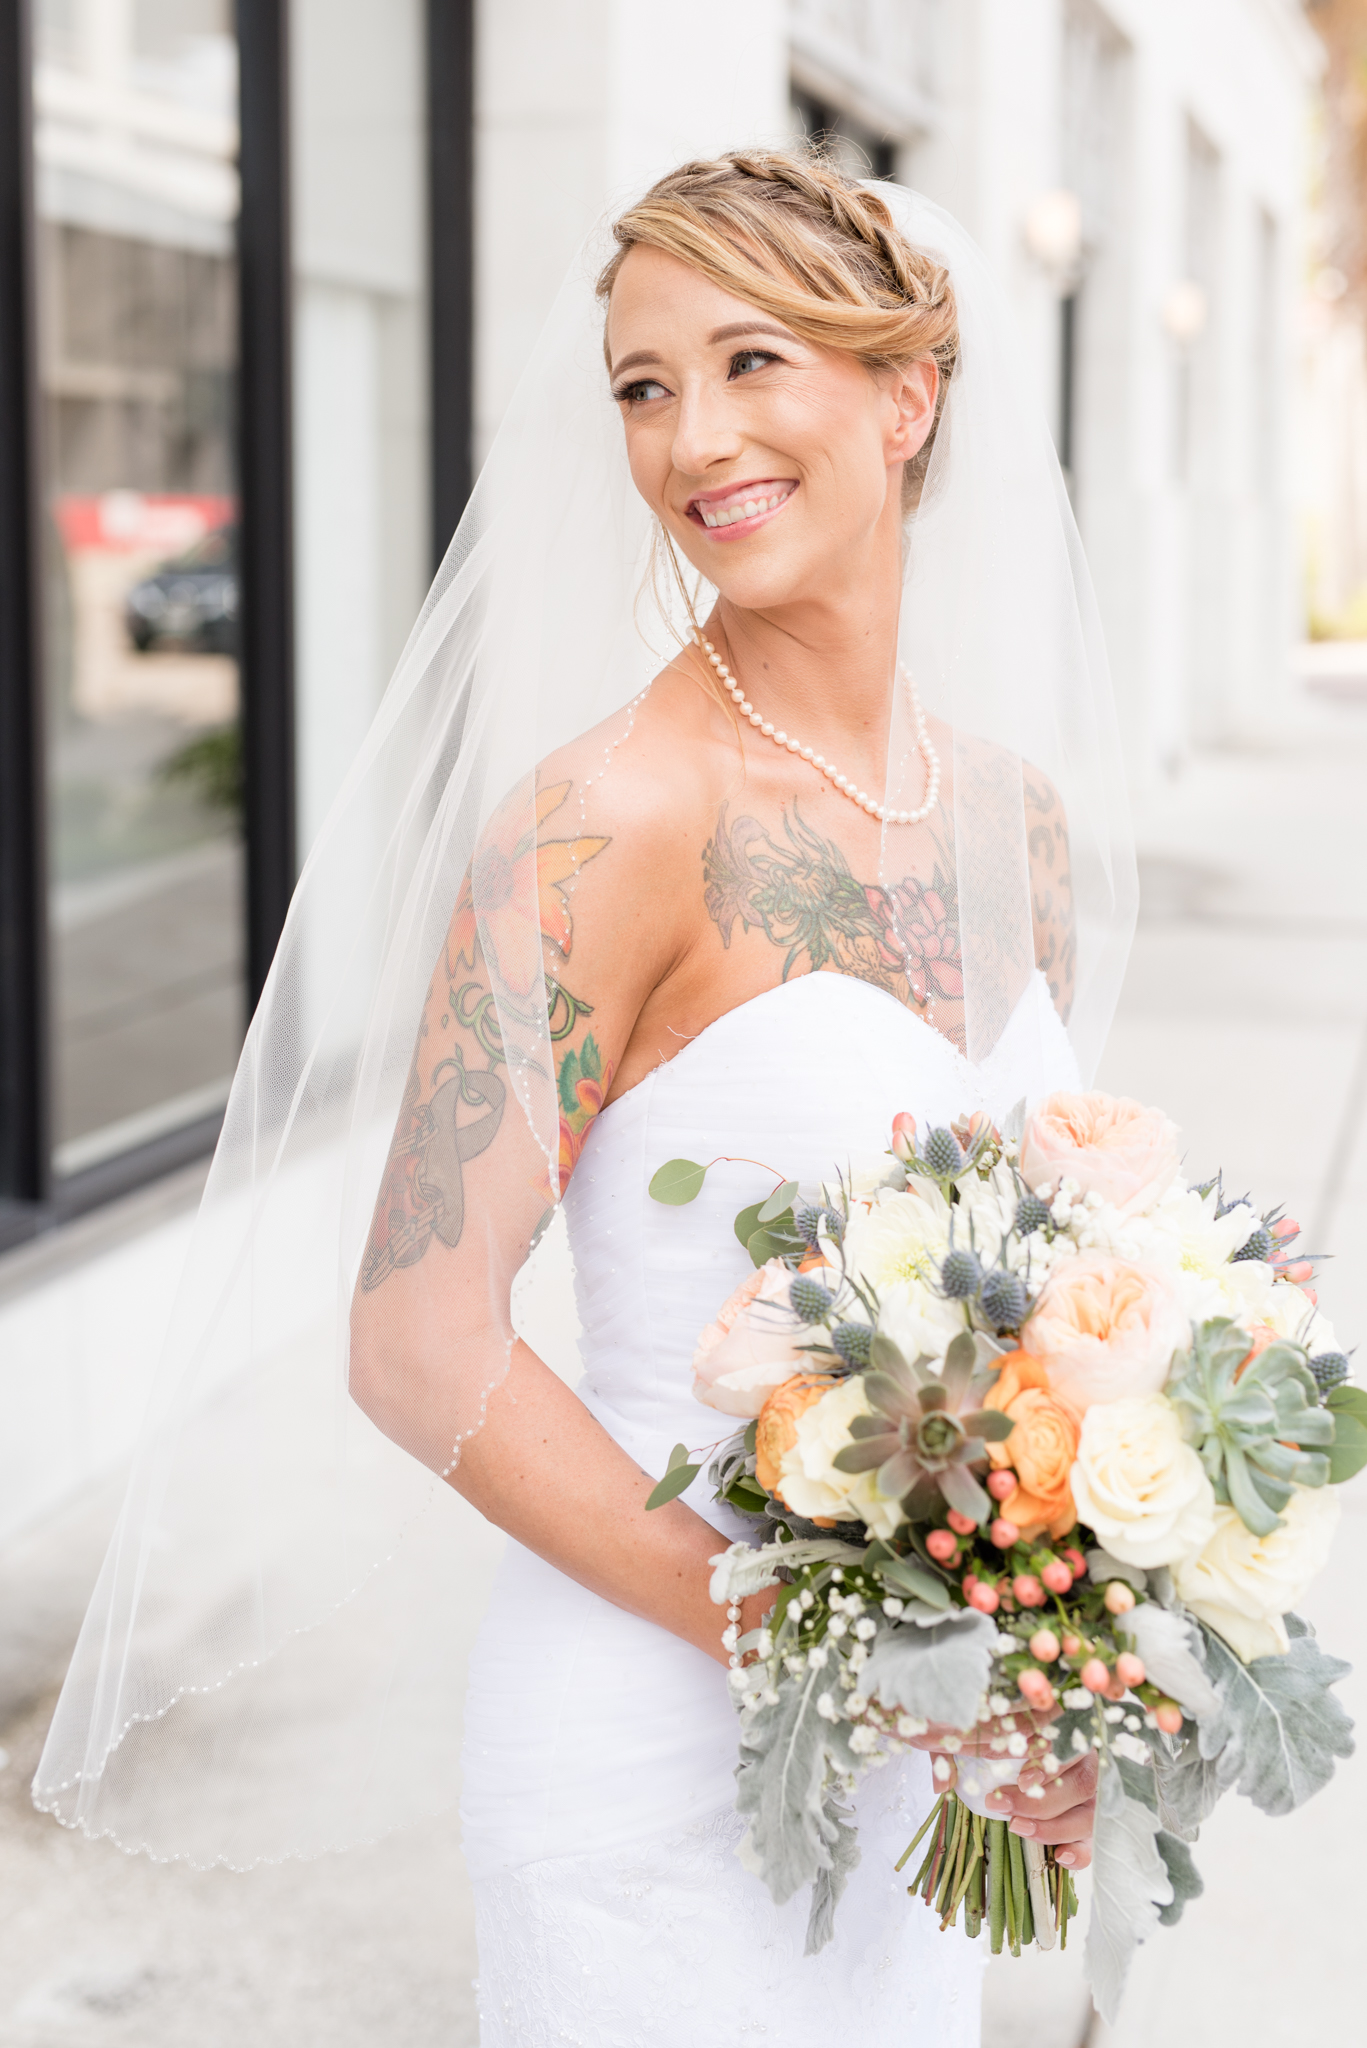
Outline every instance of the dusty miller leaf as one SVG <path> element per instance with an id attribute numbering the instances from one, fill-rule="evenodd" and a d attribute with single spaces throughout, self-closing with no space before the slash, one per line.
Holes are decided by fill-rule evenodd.
<path id="1" fill-rule="evenodd" d="M 1200 1719 L 1220 1712 L 1220 1701 L 1195 1651 L 1199 1640 L 1194 1621 L 1180 1613 L 1146 1600 L 1138 1604 L 1120 1624 L 1135 1641 L 1136 1649 L 1145 1666 L 1147 1677 L 1172 1697 L 1191 1715 Z"/>
<path id="2" fill-rule="evenodd" d="M 1245 1665 L 1214 1631 L 1202 1625 L 1204 1662 L 1220 1700 L 1221 1713 L 1199 1723 L 1201 1756 L 1216 1760 L 1221 1791 L 1234 1787 L 1263 1811 L 1275 1816 L 1294 1810 L 1331 1779 L 1335 1759 L 1353 1755 L 1352 1721 L 1328 1689 L 1351 1670 L 1345 1662 L 1326 1656 L 1310 1633 L 1294 1636 L 1287 1654 L 1259 1658 Z"/>
<path id="3" fill-rule="evenodd" d="M 1201 1826 L 1217 1804 L 1222 1792 L 1216 1761 L 1202 1757 L 1197 1737 L 1194 1733 L 1172 1759 L 1165 1758 L 1160 1751 L 1156 1757 L 1155 1768 L 1159 1817 L 1165 1831 L 1188 1842 L 1196 1841 Z"/>
<path id="4" fill-rule="evenodd" d="M 1085 1947 L 1086 1969 L 1095 2005 L 1108 2025 L 1115 2020 L 1134 1949 L 1159 1925 L 1160 1909 L 1173 1902 L 1174 1890 L 1156 1840 L 1159 1830 L 1157 1815 L 1145 1805 L 1128 1798 L 1120 1771 L 1108 1767 L 1102 1771 L 1098 1788 L 1092 1870 L 1092 1907 Z"/>
<path id="5" fill-rule="evenodd" d="M 1172 1901 L 1160 1908 L 1159 1921 L 1165 1927 L 1175 1925 L 1180 1919 L 1186 1904 L 1203 1894 L 1204 1884 L 1191 1856 L 1190 1850 L 1184 1841 L 1161 1829 L 1155 1839 L 1173 1891 Z"/>
<path id="6" fill-rule="evenodd" d="M 825 1798 L 828 1758 L 838 1770 L 852 1767 L 848 1724 L 822 1718 L 816 1704 L 831 1683 L 826 1672 L 809 1667 L 799 1678 L 782 1681 L 777 1704 L 762 1706 L 742 1728 L 736 1808 L 749 1821 L 751 1845 L 775 1904 L 783 1904 L 805 1884 L 835 1866 L 837 1847 L 844 1856 L 836 1825 L 825 1812 Z"/>
<path id="7" fill-rule="evenodd" d="M 808 1957 L 817 1953 L 832 1939 L 835 1910 L 850 1875 L 861 1859 L 856 1830 L 849 1811 L 828 1797 L 823 1804 L 823 1817 L 828 1829 L 827 1841 L 831 1854 L 831 1867 L 819 1871 L 814 1881 L 804 1952 Z"/>
<path id="8" fill-rule="evenodd" d="M 973 1725 L 989 1681 L 997 1634 L 996 1626 L 986 1615 L 962 1613 L 931 1627 L 898 1628 L 881 1634 L 859 1680 L 865 1696 L 877 1696 L 885 1707 L 898 1708 L 915 1717 L 965 1729 Z"/>

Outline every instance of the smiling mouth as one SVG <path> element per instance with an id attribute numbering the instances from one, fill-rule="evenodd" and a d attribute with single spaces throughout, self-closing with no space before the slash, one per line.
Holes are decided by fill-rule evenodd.
<path id="1" fill-rule="evenodd" d="M 744 484 L 727 491 L 693 499 L 688 506 L 688 517 L 708 530 L 720 533 L 740 528 L 752 530 L 783 507 L 798 488 L 796 480 L 766 481 Z"/>

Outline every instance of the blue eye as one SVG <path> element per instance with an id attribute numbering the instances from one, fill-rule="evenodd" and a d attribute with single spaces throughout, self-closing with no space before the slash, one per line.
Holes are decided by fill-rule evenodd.
<path id="1" fill-rule="evenodd" d="M 641 380 L 620 386 L 614 395 L 618 402 L 629 403 L 646 402 L 667 394 L 664 386 L 654 380 Z"/>

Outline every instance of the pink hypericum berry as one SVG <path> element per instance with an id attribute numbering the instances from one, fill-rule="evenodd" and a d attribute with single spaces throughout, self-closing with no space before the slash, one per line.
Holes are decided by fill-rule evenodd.
<path id="1" fill-rule="evenodd" d="M 1272 1236 L 1282 1242 L 1293 1239 L 1300 1233 L 1300 1224 L 1294 1219 L 1286 1217 L 1270 1226 Z"/>
<path id="2" fill-rule="evenodd" d="M 1004 1550 L 1011 1548 L 1019 1540 L 1020 1532 L 1019 1527 L 1006 1517 L 998 1517 L 991 1525 L 989 1532 L 991 1542 L 997 1547 Z"/>
<path id="3" fill-rule="evenodd" d="M 1073 1581 L 1073 1575 L 1069 1566 L 1060 1559 L 1055 1559 L 1043 1567 L 1040 1576 L 1043 1584 L 1051 1593 L 1062 1594 L 1070 1591 Z"/>
<path id="4" fill-rule="evenodd" d="M 916 1120 L 910 1113 L 904 1112 L 894 1117 L 892 1129 L 892 1150 L 895 1157 L 904 1165 L 909 1164 L 915 1156 Z"/>
<path id="5" fill-rule="evenodd" d="M 1019 1692 L 1031 1707 L 1039 1711 L 1046 1711 L 1053 1706 L 1055 1699 L 1054 1690 L 1045 1674 L 1040 1670 L 1028 1669 L 1021 1673 L 1017 1682 Z"/>
<path id="6" fill-rule="evenodd" d="M 999 1502 L 1004 1501 L 1015 1491 L 1018 1483 L 1015 1472 L 1007 1468 L 999 1468 L 990 1474 L 986 1483 L 989 1494 Z"/>
<path id="7" fill-rule="evenodd" d="M 1063 1550 L 1061 1554 L 1064 1561 L 1068 1563 L 1075 1579 L 1086 1575 L 1087 1569 L 1086 1560 L 1076 1548 L 1071 1547 Z"/>
<path id="8" fill-rule="evenodd" d="M 966 1599 L 970 1598 L 974 1589 L 980 1582 L 977 1576 L 970 1571 L 964 1575 L 962 1582 L 962 1589 Z"/>
<path id="9" fill-rule="evenodd" d="M 973 1518 L 951 1508 L 946 1515 L 950 1528 L 962 1536 L 967 1536 L 975 1533 L 978 1525 Z"/>
<path id="10" fill-rule="evenodd" d="M 1154 1710 L 1154 1718 L 1160 1730 L 1171 1735 L 1176 1735 L 1181 1732 L 1184 1717 L 1181 1707 L 1173 1701 L 1164 1700 Z"/>
<path id="11" fill-rule="evenodd" d="M 1093 1693 L 1099 1694 L 1107 1691 L 1111 1683 L 1111 1674 L 1106 1665 L 1098 1658 L 1092 1657 L 1085 1663 L 1079 1675 L 1082 1686 Z"/>
<path id="12" fill-rule="evenodd" d="M 1103 1598 L 1106 1611 L 1115 1616 L 1130 1612 L 1135 1606 L 1136 1600 L 1133 1589 L 1124 1581 L 1116 1580 L 1107 1584 Z"/>
<path id="13" fill-rule="evenodd" d="M 949 1563 L 958 1552 L 958 1538 L 949 1529 L 933 1529 L 926 1537 L 926 1548 L 932 1558 L 941 1563 Z"/>
<path id="14" fill-rule="evenodd" d="M 1309 1260 L 1302 1259 L 1287 1263 L 1282 1269 L 1282 1277 L 1298 1285 L 1302 1285 L 1313 1278 L 1314 1268 Z"/>
<path id="15" fill-rule="evenodd" d="M 1051 1663 L 1057 1659 L 1060 1653 L 1059 1639 L 1053 1631 L 1048 1629 L 1039 1629 L 1029 1639 L 1029 1652 L 1041 1663 Z"/>
<path id="16" fill-rule="evenodd" d="M 1122 1652 L 1117 1658 L 1115 1668 L 1116 1678 L 1128 1688 L 1134 1688 L 1144 1683 L 1145 1677 L 1145 1667 L 1141 1658 L 1130 1652 Z"/>
<path id="17" fill-rule="evenodd" d="M 1022 1606 L 1027 1608 L 1043 1606 L 1046 1600 L 1046 1595 L 1043 1587 L 1037 1578 L 1029 1574 L 1021 1574 L 1014 1578 L 1012 1585 L 1013 1594 Z"/>
<path id="18" fill-rule="evenodd" d="M 977 1581 L 968 1597 L 970 1605 L 980 1612 L 991 1615 L 999 1609 L 1000 1598 L 996 1588 Z"/>
<path id="19" fill-rule="evenodd" d="M 1069 1633 L 1064 1636 L 1062 1646 L 1064 1654 L 1070 1658 L 1078 1655 L 1082 1648 L 1081 1639 L 1075 1634 Z"/>

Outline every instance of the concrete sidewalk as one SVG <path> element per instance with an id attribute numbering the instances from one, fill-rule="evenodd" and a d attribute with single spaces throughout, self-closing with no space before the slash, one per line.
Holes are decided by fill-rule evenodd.
<path id="1" fill-rule="evenodd" d="M 1184 1129 L 1192 1171 L 1225 1170 L 1227 1187 L 1300 1216 L 1311 1248 L 1331 1254 L 1320 1296 L 1347 1348 L 1367 1337 L 1367 858 L 1361 851 L 1367 708 L 1351 702 L 1316 710 L 1276 753 L 1207 757 L 1140 816 L 1145 912 L 1100 1084 L 1162 1104 Z M 0 1782 L 0 2048 L 372 2048 L 464 2048 L 474 2043 L 472 1914 L 452 1821 L 339 1860 L 239 1876 L 189 1875 L 72 1838 L 30 1811 L 26 1790 L 51 1701 L 0 1734 L 12 1758 Z M 1367 1764 L 1343 1766 L 1331 1790 L 1290 1820 L 1268 1823 L 1243 1801 L 1226 1801 L 1196 1851 L 1208 1894 L 1141 1955 L 1117 2030 L 1093 2025 L 1076 1953 L 994 1964 L 988 1979 L 985 2048 L 1293 2048 L 1308 2038 L 1355 2039 L 1357 1933 L 1367 1901 L 1354 1828 L 1367 1825 Z M 1338 1555 L 1307 1606 L 1329 1649 L 1367 1670 L 1367 1606 L 1356 1551 L 1367 1539 L 1367 1493 L 1361 1480 L 1347 1491 Z M 1342 1690 L 1350 1712 L 1367 1719 L 1367 1683 L 1355 1677 Z"/>

